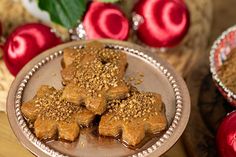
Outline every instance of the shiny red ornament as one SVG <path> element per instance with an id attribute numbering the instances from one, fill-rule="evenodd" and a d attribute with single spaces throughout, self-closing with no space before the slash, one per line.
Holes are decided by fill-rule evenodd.
<path id="1" fill-rule="evenodd" d="M 7 39 L 6 43 L 4 45 L 4 60 L 7 67 L 11 73 L 15 76 L 21 69 L 24 65 L 34 57 L 43 51 L 59 44 L 62 42 L 61 39 L 56 36 L 51 30 L 51 28 L 42 24 L 36 23 L 33 23 L 29 24 L 23 25 L 15 29 Z"/>
<path id="2" fill-rule="evenodd" d="M 129 32 L 129 23 L 126 17 L 125 16 L 118 7 L 113 4 L 109 3 L 104 3 L 95 1 L 90 4 L 90 5 L 84 17 L 83 24 L 88 39 L 110 38 L 112 39 L 123 40 L 127 39 Z"/>
<path id="3" fill-rule="evenodd" d="M 142 20 L 137 30 L 137 34 L 140 40 L 146 44 L 153 47 L 172 47 L 179 43 L 183 38 L 186 34 L 188 30 L 190 21 L 189 17 L 189 13 L 187 8 L 183 0 L 141 0 L 134 6 L 134 12 L 142 17 Z"/>
<path id="4" fill-rule="evenodd" d="M 235 157 L 236 155 L 236 111 L 229 113 L 225 118 L 224 118 L 219 127 L 217 133 L 217 144 L 218 150 L 220 157 Z"/>

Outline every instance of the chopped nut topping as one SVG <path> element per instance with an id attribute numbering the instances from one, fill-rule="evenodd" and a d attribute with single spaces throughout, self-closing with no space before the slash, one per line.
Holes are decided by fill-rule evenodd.
<path id="1" fill-rule="evenodd" d="M 118 68 L 116 63 L 108 63 L 102 64 L 102 63 L 98 58 L 94 58 L 94 60 L 85 64 L 73 63 L 78 65 L 76 65 L 77 72 L 75 76 L 76 76 L 74 82 L 80 87 L 86 89 L 89 93 L 94 94 L 98 92 L 96 91 L 107 90 L 111 87 L 116 87 L 119 83 L 123 81 L 123 78 L 118 78 L 117 76 L 119 73 L 119 68 Z"/>
<path id="2" fill-rule="evenodd" d="M 37 110 L 39 110 L 42 118 L 45 118 L 58 121 L 67 121 L 71 119 L 72 118 L 71 115 L 75 113 L 79 113 L 81 110 L 81 106 L 71 103 L 61 99 L 62 91 L 63 90 L 57 90 L 59 91 L 55 91 L 49 94 L 45 94 L 45 96 L 41 97 L 37 97 L 35 101 L 35 106 L 37 106 Z"/>
<path id="3" fill-rule="evenodd" d="M 80 60 L 80 58 L 85 54 L 89 54 L 87 53 L 93 54 L 97 54 L 102 60 L 102 62 L 111 62 L 119 60 L 122 55 L 121 56 L 120 50 L 111 49 L 107 48 L 103 48 L 105 47 L 102 45 L 99 46 L 101 47 L 86 47 L 82 49 L 76 49 L 77 53 L 78 52 L 75 57 L 76 57 L 75 60 Z"/>
<path id="4" fill-rule="evenodd" d="M 133 93 L 132 96 L 128 97 L 127 99 L 121 100 L 113 100 L 109 102 L 108 103 L 109 114 L 114 114 L 114 119 L 121 119 L 124 121 L 126 121 L 132 119 L 140 118 L 144 117 L 144 119 L 142 120 L 146 121 L 151 111 L 157 113 L 157 109 L 153 107 L 153 105 L 155 102 L 154 97 L 152 93 L 144 93 L 146 94 L 140 93 Z"/>

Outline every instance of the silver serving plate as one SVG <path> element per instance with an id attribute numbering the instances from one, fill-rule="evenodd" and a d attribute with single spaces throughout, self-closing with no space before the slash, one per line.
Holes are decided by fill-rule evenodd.
<path id="1" fill-rule="evenodd" d="M 8 116 L 12 129 L 19 140 L 24 146 L 34 154 L 41 157 L 56 156 L 104 157 L 111 156 L 130 156 L 134 157 L 145 156 L 160 156 L 173 146 L 182 134 L 187 124 L 190 113 L 190 97 L 186 86 L 182 78 L 174 72 L 174 70 L 168 64 L 146 49 L 142 48 L 139 46 L 126 42 L 107 40 L 98 40 L 110 48 L 124 50 L 128 57 L 128 67 L 126 73 L 126 77 L 135 75 L 137 73 L 144 73 L 143 83 L 137 86 L 139 90 L 146 91 L 150 91 L 160 93 L 165 104 L 168 123 L 168 129 L 159 137 L 153 138 L 140 148 L 135 150 L 125 147 L 115 139 L 100 137 L 96 136 L 88 129 L 83 130 L 80 134 L 79 138 L 74 142 L 70 143 L 59 141 L 54 141 L 44 142 L 37 139 L 33 133 L 28 127 L 26 122 L 23 117 L 20 108 L 23 102 L 30 100 L 35 94 L 38 88 L 44 84 L 53 86 L 59 89 L 62 87 L 60 74 L 61 68 L 61 61 L 64 48 L 69 47 L 81 48 L 85 44 L 91 41 L 79 41 L 63 44 L 46 51 L 35 58 L 24 67 L 17 76 L 11 86 L 7 101 L 7 110 Z"/>

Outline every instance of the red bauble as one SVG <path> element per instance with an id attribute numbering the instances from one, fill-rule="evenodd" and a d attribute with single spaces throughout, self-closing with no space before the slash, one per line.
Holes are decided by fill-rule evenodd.
<path id="1" fill-rule="evenodd" d="M 114 4 L 108 3 L 95 2 L 97 1 L 93 2 L 92 2 L 84 17 L 83 24 L 88 39 L 109 38 L 120 40 L 124 40 L 127 39 L 129 31 L 129 24 L 127 19 L 125 16 L 118 7 L 117 8 Z"/>
<path id="2" fill-rule="evenodd" d="M 188 30 L 189 26 L 189 13 L 187 8 L 183 0 L 141 0 L 134 6 L 134 12 L 139 15 L 143 18 L 143 22 L 139 26 L 137 32 L 139 39 L 146 44 L 150 46 L 157 47 L 170 47 L 174 46 L 180 42 L 186 34 Z"/>
<path id="3" fill-rule="evenodd" d="M 220 125 L 218 129 L 217 136 L 217 143 L 218 149 L 220 156 L 221 157 L 235 157 L 236 155 L 236 112 L 234 111 L 226 116 Z"/>
<path id="4" fill-rule="evenodd" d="M 61 39 L 56 36 L 51 30 L 51 28 L 42 24 L 36 23 L 30 23 L 32 24 L 27 24 L 19 27 L 15 29 L 7 39 L 7 40 L 4 46 L 4 60 L 9 71 L 15 76 L 21 69 L 24 65 L 34 57 L 43 51 L 61 43 Z"/>

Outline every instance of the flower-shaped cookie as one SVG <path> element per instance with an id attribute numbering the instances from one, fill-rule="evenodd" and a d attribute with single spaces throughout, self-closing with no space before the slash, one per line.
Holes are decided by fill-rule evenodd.
<path id="1" fill-rule="evenodd" d="M 123 78 L 126 64 L 126 60 L 121 62 L 119 59 L 114 59 L 114 61 L 108 62 L 103 61 L 101 57 L 99 57 L 97 53 L 81 53 L 78 58 L 74 56 L 74 61 L 67 66 L 67 61 L 63 61 L 66 63 L 65 69 L 62 70 L 62 77 L 66 86 L 63 92 L 63 98 L 71 102 L 78 104 L 84 103 L 87 109 L 93 112 L 93 113 L 101 115 L 106 109 L 107 105 L 107 100 L 117 99 L 126 97 L 129 91 L 129 88 Z"/>
<path id="2" fill-rule="evenodd" d="M 95 116 L 92 112 L 88 110 L 84 107 L 68 102 L 61 98 L 62 90 L 57 90 L 54 88 L 43 84 L 37 92 L 36 96 L 31 100 L 25 103 L 21 106 L 21 110 L 26 120 L 33 124 L 34 131 L 36 136 L 40 139 L 48 139 L 56 137 L 58 133 L 58 138 L 70 141 L 74 141 L 78 136 L 80 129 L 79 125 L 88 126 L 93 120 Z"/>
<path id="3" fill-rule="evenodd" d="M 161 95 L 154 93 L 140 93 L 135 91 L 127 98 L 123 100 L 113 100 L 109 102 L 108 106 L 108 110 L 103 116 L 102 114 L 101 120 L 99 124 L 99 134 L 105 136 L 109 136 L 116 137 L 121 134 L 122 141 L 131 146 L 135 146 L 135 145 L 139 144 L 144 137 L 146 132 L 154 134 L 158 133 L 166 129 L 167 124 L 167 120 L 165 114 L 165 109 L 161 99 Z"/>

